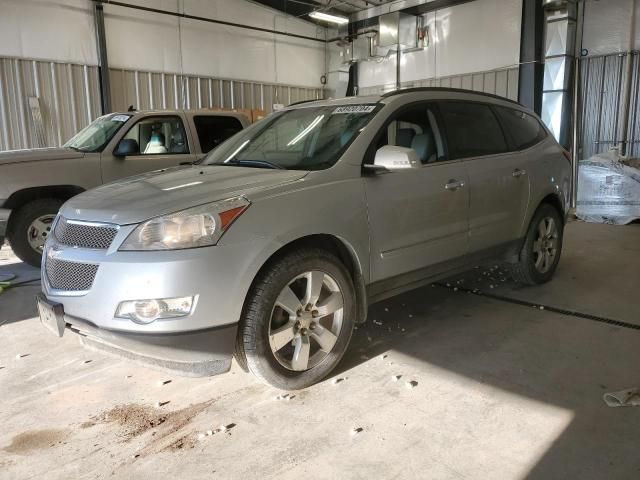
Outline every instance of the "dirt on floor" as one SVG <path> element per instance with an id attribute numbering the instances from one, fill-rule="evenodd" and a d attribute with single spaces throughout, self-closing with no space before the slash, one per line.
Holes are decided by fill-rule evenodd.
<path id="1" fill-rule="evenodd" d="M 125 442 L 150 430 L 155 430 L 152 434 L 158 438 L 174 434 L 183 428 L 196 416 L 212 403 L 208 401 L 192 405 L 182 409 L 171 411 L 163 411 L 161 407 L 154 407 L 136 404 L 124 404 L 118 405 L 94 417 L 88 422 L 83 423 L 81 427 L 88 428 L 101 423 L 116 423 L 120 428 L 119 435 Z M 158 430 L 162 425 L 162 433 Z"/>

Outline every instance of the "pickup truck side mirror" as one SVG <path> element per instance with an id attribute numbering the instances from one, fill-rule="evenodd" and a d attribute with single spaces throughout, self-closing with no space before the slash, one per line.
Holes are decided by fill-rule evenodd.
<path id="1" fill-rule="evenodd" d="M 368 170 L 386 172 L 416 168 L 421 168 L 421 163 L 415 150 L 405 147 L 386 145 L 377 150 L 373 164 L 363 166 Z"/>
<path id="2" fill-rule="evenodd" d="M 113 155 L 117 157 L 125 157 L 129 155 L 138 154 L 139 152 L 139 146 L 137 141 L 133 139 L 127 139 L 125 138 L 120 141 L 114 150 Z"/>

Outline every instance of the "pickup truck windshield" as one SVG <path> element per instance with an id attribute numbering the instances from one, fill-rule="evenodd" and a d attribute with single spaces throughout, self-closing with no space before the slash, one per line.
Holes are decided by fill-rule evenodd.
<path id="1" fill-rule="evenodd" d="M 130 115 L 122 114 L 113 114 L 100 117 L 79 132 L 66 143 L 64 147 L 83 152 L 99 152 L 103 150 L 107 144 L 124 124 L 129 120 Z"/>
<path id="2" fill-rule="evenodd" d="M 202 163 L 206 165 L 221 165 L 299 170 L 320 170 L 328 168 L 335 164 L 349 144 L 358 135 L 380 107 L 373 104 L 306 107 L 275 113 L 232 137 L 210 153 Z"/>

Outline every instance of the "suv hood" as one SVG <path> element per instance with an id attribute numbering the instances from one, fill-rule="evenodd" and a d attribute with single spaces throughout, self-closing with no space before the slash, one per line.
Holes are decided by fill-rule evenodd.
<path id="1" fill-rule="evenodd" d="M 79 158 L 83 157 L 85 153 L 76 151 L 62 147 L 56 148 L 42 148 L 15 150 L 0 152 L 0 165 L 6 164 L 26 162 L 55 160 L 64 159 Z"/>
<path id="2" fill-rule="evenodd" d="M 156 171 L 110 183 L 83 193 L 71 199 L 62 207 L 61 212 L 66 218 L 80 220 L 113 223 L 123 225 L 141 222 L 154 217 L 179 211 L 191 207 L 243 194 L 254 193 L 298 180 L 309 172 L 227 166 L 207 166 L 193 165 Z"/>

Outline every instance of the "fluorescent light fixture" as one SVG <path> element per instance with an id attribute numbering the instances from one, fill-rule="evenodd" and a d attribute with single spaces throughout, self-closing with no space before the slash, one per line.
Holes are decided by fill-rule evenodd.
<path id="1" fill-rule="evenodd" d="M 333 15 L 317 11 L 309 13 L 310 17 L 315 19 L 337 24 L 345 24 L 349 22 L 348 18 L 340 16 Z"/>

